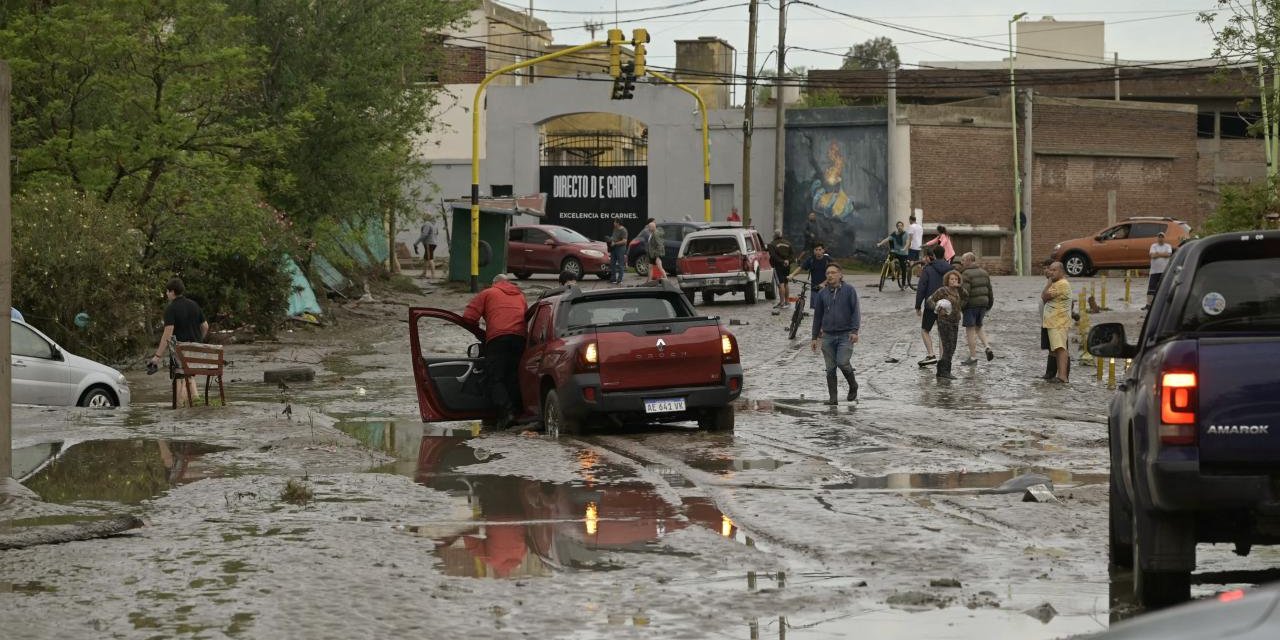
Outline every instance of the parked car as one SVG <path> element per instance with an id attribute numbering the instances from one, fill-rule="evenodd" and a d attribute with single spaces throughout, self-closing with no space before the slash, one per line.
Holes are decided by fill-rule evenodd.
<path id="1" fill-rule="evenodd" d="M 518 369 L 522 400 L 522 421 L 541 422 L 550 435 L 578 433 L 587 424 L 607 426 L 635 423 L 668 423 L 694 419 L 706 430 L 731 431 L 734 425 L 733 401 L 742 393 L 743 375 L 736 338 L 713 317 L 699 316 L 678 289 L 667 281 L 648 286 L 584 291 L 575 286 L 536 301 L 529 310 L 527 344 Z M 482 341 L 483 332 L 449 310 L 428 308 L 410 309 L 411 350 L 421 416 L 426 422 L 492 418 L 494 414 L 481 380 L 483 364 L 477 343 L 466 354 L 427 357 L 419 325 L 423 318 L 434 318 L 458 325 Z"/>
<path id="2" fill-rule="evenodd" d="M 1090 236 L 1067 240 L 1055 246 L 1050 257 L 1052 261 L 1061 261 L 1068 276 L 1077 277 L 1090 275 L 1100 269 L 1137 269 L 1149 267 L 1150 261 L 1149 250 L 1158 233 L 1165 232 L 1166 240 L 1176 248 L 1189 238 L 1191 229 L 1187 223 L 1167 217 L 1131 217 L 1113 226 L 1104 229 Z"/>
<path id="3" fill-rule="evenodd" d="M 118 370 L 68 352 L 41 332 L 25 322 L 11 319 L 11 395 L 13 404 L 22 404 L 105 408 L 129 406 L 130 389 L 126 378 Z"/>
<path id="4" fill-rule="evenodd" d="M 1222 592 L 1213 597 L 1125 621 L 1097 634 L 1088 636 L 1088 640 L 1202 640 L 1208 638 L 1219 640 L 1271 640 L 1280 637 L 1280 583 L 1247 591 L 1235 589 Z"/>
<path id="5" fill-rule="evenodd" d="M 1135 598 L 1150 609 L 1188 600 L 1197 543 L 1230 543 L 1243 556 L 1256 544 L 1280 544 L 1280 381 L 1280 241 L 1280 231 L 1226 233 L 1188 243 L 1175 253 L 1135 345 L 1128 344 L 1122 323 L 1099 324 L 1088 333 L 1088 352 L 1100 358 L 1131 358 L 1133 363 L 1109 405 L 1109 430 L 1111 477 L 1109 546 L 1113 564 L 1133 569 Z"/>
<path id="6" fill-rule="evenodd" d="M 754 228 L 734 226 L 730 227 L 714 227 L 689 233 L 683 239 L 678 260 L 680 274 L 678 278 L 679 285 L 692 302 L 695 292 L 701 291 L 704 303 L 711 303 L 717 293 L 742 292 L 748 304 L 754 304 L 758 298 L 758 292 L 763 291 L 767 300 L 776 299 L 773 269 L 770 264 L 767 245 Z"/>
<path id="7" fill-rule="evenodd" d="M 507 270 L 520 279 L 528 279 L 533 273 L 558 274 L 564 271 L 573 272 L 580 278 L 593 273 L 602 279 L 608 279 L 610 272 L 610 261 L 607 247 L 604 242 L 594 241 L 571 229 L 556 225 L 517 225 L 508 229 Z"/>
<path id="8" fill-rule="evenodd" d="M 678 256 L 683 239 L 686 234 L 709 227 L 708 223 L 680 221 L 682 222 L 660 222 L 656 225 L 662 230 L 665 249 L 662 259 L 663 266 L 668 275 L 674 276 L 679 274 Z M 628 248 L 628 262 L 638 275 L 647 276 L 650 268 L 646 247 L 647 231 L 642 231 L 637 237 L 630 242 Z"/>

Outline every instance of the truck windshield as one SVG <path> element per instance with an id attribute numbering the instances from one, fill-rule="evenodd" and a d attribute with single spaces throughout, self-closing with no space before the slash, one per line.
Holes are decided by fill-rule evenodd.
<path id="1" fill-rule="evenodd" d="M 685 257 L 730 255 L 739 254 L 740 250 L 737 238 L 730 236 L 713 236 L 707 237 L 690 239 L 685 253 Z"/>
<path id="2" fill-rule="evenodd" d="M 1205 256 L 1203 260 L 1215 260 L 1199 265 L 1180 321 L 1180 329 L 1186 331 L 1237 332 L 1280 331 L 1280 242 L 1267 241 L 1227 245 L 1221 248 L 1229 251 Z"/>
<path id="3" fill-rule="evenodd" d="M 568 316 L 568 325 L 570 329 L 596 325 L 623 322 L 640 322 L 678 318 L 685 316 L 671 301 L 664 297 L 621 297 L 619 298 L 589 299 L 574 301 Z"/>

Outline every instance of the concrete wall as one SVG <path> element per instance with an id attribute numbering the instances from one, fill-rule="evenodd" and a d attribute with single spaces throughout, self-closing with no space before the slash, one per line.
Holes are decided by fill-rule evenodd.
<path id="1" fill-rule="evenodd" d="M 1058 21 L 1050 19 L 1037 20 L 1025 20 L 1015 23 L 1015 67 L 1020 68 L 1072 68 L 1080 66 L 1079 62 L 1104 62 L 1105 21 Z"/>

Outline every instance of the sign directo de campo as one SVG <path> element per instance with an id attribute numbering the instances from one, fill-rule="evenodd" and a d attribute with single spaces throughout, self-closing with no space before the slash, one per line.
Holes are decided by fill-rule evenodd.
<path id="1" fill-rule="evenodd" d="M 578 166 L 543 166 L 541 170 L 540 191 L 547 194 L 545 223 L 566 226 L 594 240 L 602 240 L 610 234 L 613 217 L 619 218 L 634 239 L 648 217 L 647 204 L 647 166 L 590 167 Z"/>

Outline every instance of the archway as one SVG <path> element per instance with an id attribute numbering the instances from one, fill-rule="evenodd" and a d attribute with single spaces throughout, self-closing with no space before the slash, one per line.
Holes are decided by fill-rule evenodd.
<path id="1" fill-rule="evenodd" d="M 547 195 L 545 223 L 566 226 L 594 240 L 609 236 L 612 218 L 621 219 L 633 238 L 648 216 L 648 131 L 643 122 L 629 116 L 603 112 L 565 114 L 543 121 L 539 127 L 539 190 Z"/>

